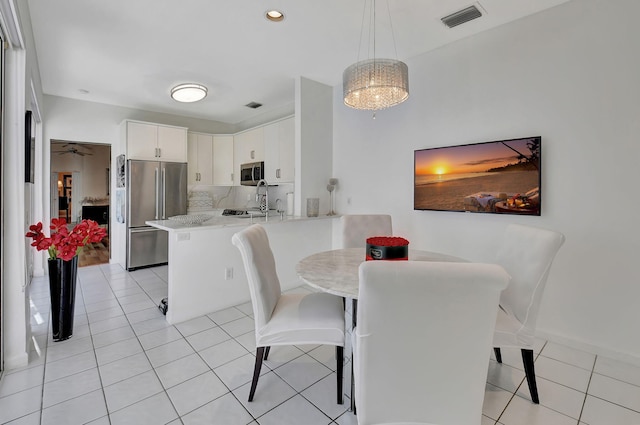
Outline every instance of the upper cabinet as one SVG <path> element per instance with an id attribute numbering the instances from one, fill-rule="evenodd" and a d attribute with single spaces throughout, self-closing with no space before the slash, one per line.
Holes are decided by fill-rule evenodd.
<path id="1" fill-rule="evenodd" d="M 234 171 L 233 167 L 234 163 L 234 136 L 213 136 L 213 185 L 230 186 L 234 184 Z"/>
<path id="2" fill-rule="evenodd" d="M 265 149 L 263 131 L 264 127 L 259 127 L 238 134 L 234 136 L 233 172 L 235 177 L 234 182 L 235 185 L 240 185 L 239 177 L 241 164 L 254 162 L 265 161 Z"/>
<path id="3" fill-rule="evenodd" d="M 188 184 L 193 185 L 197 184 L 208 185 L 213 185 L 214 145 L 213 136 L 208 134 L 195 133 L 189 132 L 187 145 L 188 167 Z"/>
<path id="4" fill-rule="evenodd" d="M 295 122 L 293 117 L 264 126 L 265 163 L 265 180 L 271 184 L 290 182 L 294 182 L 295 154 Z"/>
<path id="5" fill-rule="evenodd" d="M 134 121 L 125 121 L 126 154 L 128 159 L 165 161 L 170 162 L 187 162 L 187 130 L 186 128 Z"/>
<path id="6" fill-rule="evenodd" d="M 223 186 L 240 185 L 239 177 L 241 164 L 265 161 L 265 179 L 269 184 L 288 183 L 294 182 L 295 150 L 295 117 L 291 117 L 233 135 L 216 135 L 194 132 L 187 132 L 186 128 L 137 121 L 125 120 L 122 125 L 127 159 L 149 160 L 173 162 L 188 162 L 188 185 L 210 185 Z"/>

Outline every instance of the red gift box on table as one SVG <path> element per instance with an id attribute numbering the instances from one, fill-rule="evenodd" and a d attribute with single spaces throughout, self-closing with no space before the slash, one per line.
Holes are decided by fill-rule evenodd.
<path id="1" fill-rule="evenodd" d="M 408 249 L 409 241 L 401 237 L 374 236 L 366 239 L 366 260 L 408 260 Z"/>

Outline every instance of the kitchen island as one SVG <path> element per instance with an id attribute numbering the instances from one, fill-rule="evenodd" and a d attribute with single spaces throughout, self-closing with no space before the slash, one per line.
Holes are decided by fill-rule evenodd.
<path id="1" fill-rule="evenodd" d="M 267 217 L 240 218 L 217 216 L 201 224 L 183 224 L 177 221 L 169 220 L 146 221 L 146 224 L 168 232 L 169 239 L 168 254 L 168 302 L 167 321 L 171 324 L 182 322 L 212 312 L 250 301 L 248 284 L 239 251 L 230 243 L 233 234 L 254 223 L 259 223 L 265 227 L 270 240 L 282 289 L 290 289 L 302 283 L 297 276 L 295 270 L 296 263 L 305 257 L 314 253 L 331 249 L 334 216 L 324 216 L 311 218 L 303 217 L 285 217 L 281 220 L 280 215 Z"/>

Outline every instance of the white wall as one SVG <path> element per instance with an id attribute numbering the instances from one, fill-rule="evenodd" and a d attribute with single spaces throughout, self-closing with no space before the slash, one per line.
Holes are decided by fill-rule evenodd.
<path id="1" fill-rule="evenodd" d="M 87 155 L 81 158 L 84 158 L 82 195 L 80 200 L 87 197 L 96 198 L 102 198 L 107 196 L 107 168 L 110 172 L 110 180 L 115 179 L 115 175 L 111 170 L 111 157 L 109 147 L 95 145 L 91 150 L 92 155 Z"/>
<path id="2" fill-rule="evenodd" d="M 329 193 L 326 189 L 329 178 L 333 177 L 331 160 L 332 156 L 332 88 L 316 81 L 301 77 L 296 80 L 296 113 L 295 120 L 296 132 L 295 149 L 296 155 L 295 194 L 294 198 L 295 210 L 295 215 L 306 215 L 306 198 L 319 198 L 320 204 L 319 210 L 320 214 L 326 214 L 329 210 Z"/>
<path id="3" fill-rule="evenodd" d="M 369 113 L 350 110 L 341 103 L 341 87 L 334 87 L 334 174 L 342 181 L 338 193 L 338 212 L 384 212 L 393 214 L 395 232 L 408 238 L 414 247 L 442 251 L 475 260 L 489 260 L 507 223 L 516 222 L 563 231 L 568 239 L 556 259 L 549 278 L 538 326 L 541 334 L 599 352 L 634 361 L 640 360 L 640 309 L 636 308 L 640 293 L 640 270 L 636 265 L 640 251 L 636 191 L 640 178 L 638 170 L 640 122 L 638 115 L 640 104 L 640 57 L 637 53 L 640 30 L 635 19 L 640 13 L 640 2 L 633 0 L 577 0 L 409 60 L 411 98 L 402 105 L 380 113 L 374 122 Z M 542 217 L 534 217 L 413 211 L 413 149 L 496 140 L 541 134 L 543 156 Z"/>

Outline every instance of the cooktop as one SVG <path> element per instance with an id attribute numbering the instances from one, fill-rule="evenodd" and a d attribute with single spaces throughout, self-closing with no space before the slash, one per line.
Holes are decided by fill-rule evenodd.
<path id="1" fill-rule="evenodd" d="M 233 216 L 241 218 L 248 217 L 257 217 L 264 216 L 264 213 L 256 209 L 255 210 L 251 209 L 224 209 L 221 216 Z"/>

